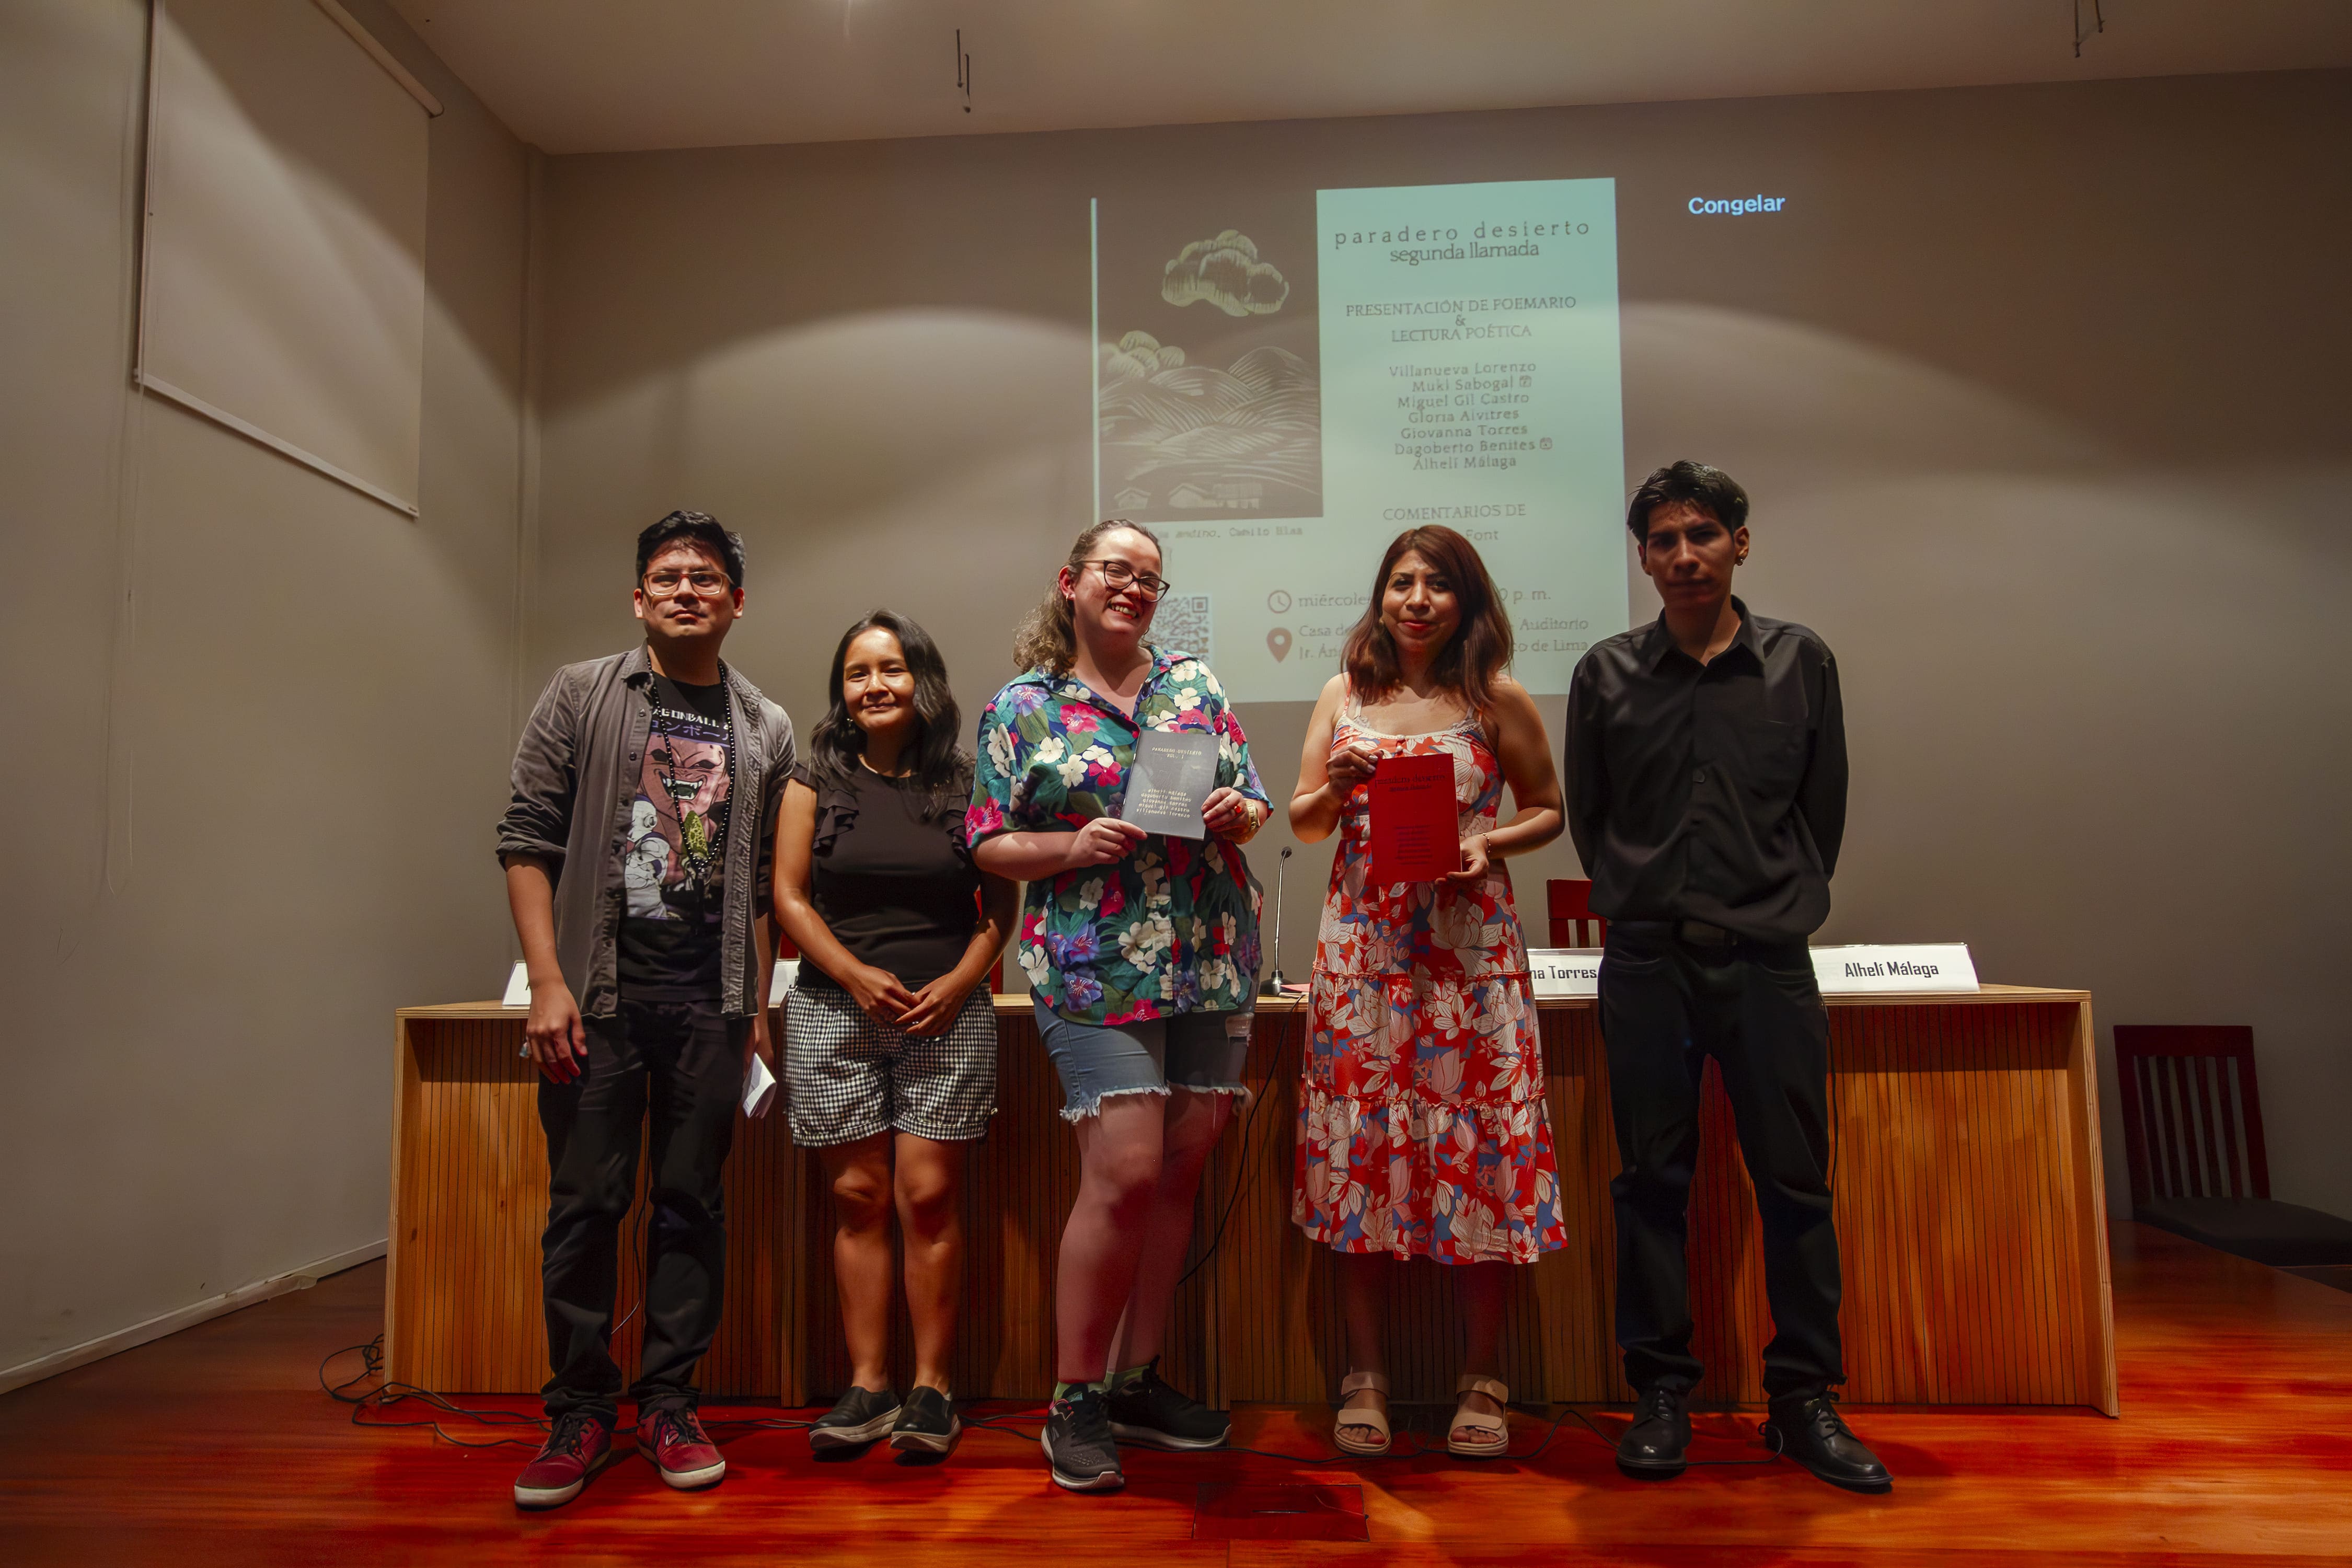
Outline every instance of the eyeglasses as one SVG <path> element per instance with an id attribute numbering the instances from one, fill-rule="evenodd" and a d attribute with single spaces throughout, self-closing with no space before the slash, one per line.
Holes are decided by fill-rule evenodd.
<path id="1" fill-rule="evenodd" d="M 675 570 L 661 570 L 647 573 L 644 580 L 646 590 L 655 597 L 667 597 L 676 595 L 682 585 L 690 585 L 698 595 L 714 596 L 731 587 L 731 582 L 723 573 L 709 570 L 697 570 L 684 573 Z"/>
<path id="2" fill-rule="evenodd" d="M 1091 565 L 1101 567 L 1107 589 L 1118 593 L 1133 585 L 1148 602 L 1156 602 L 1163 596 L 1169 586 L 1167 581 L 1156 575 L 1139 572 L 1127 563 L 1112 559 L 1097 559 L 1080 563 L 1081 566 Z"/>

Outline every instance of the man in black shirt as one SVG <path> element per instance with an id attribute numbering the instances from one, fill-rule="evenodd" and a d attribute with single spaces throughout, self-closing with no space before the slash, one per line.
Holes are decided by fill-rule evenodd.
<path id="1" fill-rule="evenodd" d="M 646 635 L 638 648 L 558 670 L 531 715 L 515 756 L 512 799 L 499 828 L 499 851 L 531 986 L 526 1047 L 543 1075 L 538 1106 L 551 1159 L 550 1207 L 542 1242 L 543 1298 L 552 1374 L 543 1392 L 551 1436 L 513 1485 L 519 1505 L 541 1509 L 568 1501 L 610 1458 L 622 1379 L 610 1352 L 619 1225 L 633 1203 L 641 1140 L 650 1159 L 642 1357 L 636 1384 L 637 1446 L 673 1488 L 703 1488 L 721 1479 L 726 1464 L 696 1418 L 693 1370 L 710 1344 L 720 1315 L 726 1249 L 722 1176 L 751 1055 L 767 1061 L 765 895 L 776 808 L 794 760 L 790 720 L 719 656 L 743 603 L 741 541 L 702 512 L 673 512 L 639 535 L 635 609 Z"/>
<path id="2" fill-rule="evenodd" d="M 1719 469 L 1681 461 L 1653 473 L 1633 498 L 1627 522 L 1664 606 L 1660 620 L 1599 643 L 1579 662 L 1569 700 L 1564 771 L 1570 832 L 1593 886 L 1591 908 L 1611 921 L 1598 987 L 1622 1172 L 1612 1184 L 1617 1234 L 1616 1334 L 1640 1405 L 1617 1456 L 1629 1475 L 1666 1478 L 1683 1471 L 1690 1432 L 1686 1402 L 1703 1370 L 1692 1352 L 1685 1246 L 1687 1199 L 1697 1159 L 1700 1077 L 1707 1056 L 1717 1059 L 1758 1201 L 1774 1339 L 1764 1352 L 1769 1431 L 1782 1450 L 1825 1480 L 1860 1492 L 1889 1489 L 1888 1472 L 1839 1417 L 1833 1389 L 1844 1381 L 1837 1315 L 1842 1283 L 1829 1182 L 1828 1024 L 1805 940 L 1823 921 L 1844 823 L 1847 767 L 1836 664 L 1811 629 L 1751 615 L 1729 588 L 1750 547 L 1746 492 Z"/>

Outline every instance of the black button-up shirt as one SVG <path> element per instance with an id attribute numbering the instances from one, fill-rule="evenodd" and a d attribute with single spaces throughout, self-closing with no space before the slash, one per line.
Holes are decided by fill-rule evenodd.
<path id="1" fill-rule="evenodd" d="M 1598 643 L 1578 663 L 1569 698 L 1564 762 L 1568 826 L 1592 886 L 1591 908 L 1610 920 L 1700 920 L 1758 941 L 1801 942 L 1823 923 L 1844 826 L 1848 768 L 1834 657 L 1818 636 L 1801 626 L 1755 616 L 1735 597 L 1741 627 L 1731 644 L 1705 667 L 1681 650 L 1663 619 Z"/>

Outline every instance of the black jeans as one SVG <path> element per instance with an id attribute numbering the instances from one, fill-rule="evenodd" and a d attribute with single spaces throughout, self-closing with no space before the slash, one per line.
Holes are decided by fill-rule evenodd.
<path id="1" fill-rule="evenodd" d="M 1699 1097 L 1705 1059 L 1716 1058 L 1758 1202 L 1767 1293 L 1777 1332 L 1764 1352 L 1764 1385 L 1769 1396 L 1816 1393 L 1844 1380 L 1839 1331 L 1840 1260 L 1832 1215 L 1827 1105 L 1828 1020 L 1804 945 L 1738 942 L 1717 949 L 1685 943 L 1664 929 L 1626 922 L 1611 926 L 1599 979 L 1601 1017 L 1611 1076 L 1612 1112 L 1622 1169 L 1612 1184 L 1617 1239 L 1616 1334 L 1633 1385 L 1693 1388 L 1704 1371 L 1693 1354 L 1686 1253 L 1687 1204 L 1699 1147 Z"/>
<path id="2" fill-rule="evenodd" d="M 632 1204 L 647 1110 L 652 1112 L 642 1369 L 630 1395 L 641 1407 L 693 1404 L 692 1373 L 714 1337 L 721 1311 L 726 1251 L 722 1172 L 735 1131 L 750 1020 L 726 1018 L 719 1002 L 633 1002 L 625 996 L 614 1017 L 586 1017 L 587 1054 L 583 1074 L 569 1083 L 541 1082 L 538 1105 L 551 1164 L 549 1219 L 542 1238 L 542 1281 L 551 1377 L 542 1391 L 550 1417 L 586 1411 L 611 1426 L 616 1420 L 621 1378 L 609 1349 L 616 1289 L 618 1230 Z"/>

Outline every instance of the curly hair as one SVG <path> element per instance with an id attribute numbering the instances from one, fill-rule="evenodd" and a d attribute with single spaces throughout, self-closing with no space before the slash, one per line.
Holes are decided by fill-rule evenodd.
<path id="1" fill-rule="evenodd" d="M 1076 659 L 1075 611 L 1071 601 L 1061 594 L 1057 584 L 1026 616 L 1014 636 L 1012 653 L 1014 668 L 1023 672 L 1037 668 L 1055 676 L 1066 675 Z M 1157 552 L 1162 543 L 1151 530 L 1129 520 L 1114 518 L 1097 522 L 1080 532 L 1063 564 L 1075 574 L 1090 557 L 1091 551 L 1107 533 L 1129 530 L 1150 541 Z"/>

